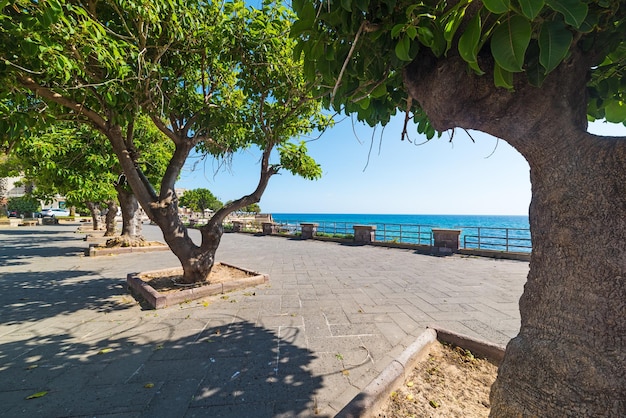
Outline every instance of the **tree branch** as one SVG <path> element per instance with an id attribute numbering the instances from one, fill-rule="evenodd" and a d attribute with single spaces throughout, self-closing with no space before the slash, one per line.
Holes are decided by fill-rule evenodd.
<path id="1" fill-rule="evenodd" d="M 96 112 L 73 100 L 55 92 L 51 89 L 40 85 L 31 78 L 18 76 L 17 81 L 24 87 L 35 93 L 35 94 L 69 109 L 80 115 L 84 115 L 93 125 L 98 131 L 106 134 L 109 124 L 105 119 Z"/>

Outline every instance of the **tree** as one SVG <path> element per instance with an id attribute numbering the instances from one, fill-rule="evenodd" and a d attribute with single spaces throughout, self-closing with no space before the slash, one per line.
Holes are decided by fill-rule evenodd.
<path id="1" fill-rule="evenodd" d="M 14 197 L 8 199 L 7 208 L 10 211 L 16 211 L 18 215 L 23 215 L 27 217 L 33 216 L 31 214 L 40 210 L 40 205 L 39 201 L 31 196 L 25 195 L 26 196 Z"/>
<path id="2" fill-rule="evenodd" d="M 529 211 L 533 247 L 527 284 L 520 302 L 521 324 L 519 335 L 510 341 L 491 394 L 491 416 L 626 416 L 626 210 L 626 138 L 600 137 L 587 133 L 587 118 L 606 118 L 609 122 L 623 123 L 626 119 L 626 8 L 623 1 L 490 0 L 474 1 L 464 0 L 417 2 L 400 0 L 334 2 L 301 0 L 292 2 L 299 17 L 291 32 L 301 40 L 296 55 L 305 54 L 309 78 L 319 79 L 326 106 L 351 114 L 372 125 L 387 123 L 398 110 L 430 139 L 438 132 L 459 128 L 483 131 L 506 140 L 526 158 L 531 168 L 532 200 Z"/>
<path id="3" fill-rule="evenodd" d="M 204 213 L 205 210 L 218 211 L 223 205 L 211 192 L 210 190 L 203 188 L 199 188 L 197 189 L 187 190 L 180 198 L 180 205 L 188 207 L 194 211 Z"/>
<path id="4" fill-rule="evenodd" d="M 150 219 L 162 229 L 165 240 L 180 261 L 184 270 L 182 282 L 205 281 L 214 263 L 215 253 L 223 232 L 222 222 L 230 212 L 259 201 L 271 177 L 282 169 L 313 180 L 321 175 L 321 169 L 306 153 L 306 146 L 293 139 L 314 129 L 323 129 L 328 122 L 302 75 L 303 62 L 291 53 L 295 42 L 288 36 L 294 16 L 280 3 L 263 2 L 263 10 L 248 9 L 243 1 L 219 3 L 175 0 L 147 2 L 90 1 L 84 4 L 60 0 L 33 2 L 18 0 L 5 5 L 0 16 L 0 42 L 3 46 L 0 77 L 4 91 L 0 97 L 8 96 L 13 100 L 33 96 L 46 103 L 46 111 L 56 115 L 64 113 L 102 133 L 109 141 L 124 173 L 125 179 Z M 255 190 L 219 210 L 200 230 L 203 242 L 196 246 L 179 218 L 175 182 L 190 151 L 195 149 L 220 159 L 249 146 L 261 152 L 259 181 Z M 150 116 L 151 121 L 176 147 L 158 187 L 154 187 L 144 174 L 134 142 L 135 117 L 142 112 Z"/>
<path id="5" fill-rule="evenodd" d="M 248 213 L 260 213 L 261 211 L 261 209 L 258 203 L 252 203 L 254 204 L 247 205 L 243 210 Z"/>
<path id="6" fill-rule="evenodd" d="M 107 236 L 115 235 L 115 216 L 118 208 L 114 200 L 119 199 L 122 206 L 123 224 L 120 237 L 110 245 L 144 240 L 141 234 L 141 220 L 138 215 L 138 206 L 133 194 L 125 185 L 118 182 L 121 170 L 108 142 L 101 134 L 86 125 L 77 125 L 73 122 L 63 122 L 49 127 L 45 130 L 22 138 L 15 146 L 5 163 L 0 166 L 16 175 L 20 175 L 36 186 L 32 193 L 41 200 L 46 200 L 58 194 L 63 195 L 70 206 L 85 205 L 92 214 L 94 229 L 98 229 L 101 205 L 105 205 L 112 215 L 107 218 Z M 135 133 L 135 144 L 141 155 L 143 170 L 150 179 L 159 178 L 165 170 L 165 166 L 171 154 L 171 145 L 145 116 L 139 116 Z"/>

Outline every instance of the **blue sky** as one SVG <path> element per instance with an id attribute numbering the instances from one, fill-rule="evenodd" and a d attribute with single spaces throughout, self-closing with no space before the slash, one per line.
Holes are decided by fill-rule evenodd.
<path id="1" fill-rule="evenodd" d="M 374 129 L 360 124 L 354 127 L 350 119 L 343 120 L 319 138 L 308 142 L 309 153 L 322 167 L 323 177 L 316 181 L 308 181 L 285 172 L 272 178 L 260 203 L 263 212 L 276 213 L 356 213 L 379 214 L 460 214 L 527 215 L 531 196 L 528 165 L 522 156 L 504 141 L 479 132 L 472 132 L 473 142 L 463 130 L 457 130 L 451 143 L 447 133 L 420 146 L 426 139 L 415 133 L 412 137 L 413 143 L 400 140 L 402 118 L 396 118 L 387 126 L 381 136 L 381 128 Z M 247 150 L 234 155 L 229 168 L 212 159 L 190 158 L 177 185 L 180 189 L 207 188 L 222 201 L 235 199 L 254 190 L 258 177 L 260 153 L 256 150 Z M 600 135 L 626 136 L 626 126 L 597 122 L 590 125 L 589 131 Z"/>

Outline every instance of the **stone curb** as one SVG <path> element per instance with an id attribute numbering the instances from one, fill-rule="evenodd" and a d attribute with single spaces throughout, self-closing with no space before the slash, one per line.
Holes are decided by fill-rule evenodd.
<path id="1" fill-rule="evenodd" d="M 141 253 L 157 251 L 166 251 L 170 250 L 169 246 L 164 244 L 158 245 L 154 245 L 139 247 L 115 247 L 113 248 L 99 247 L 99 244 L 98 243 L 89 244 L 89 247 L 85 251 L 85 255 L 91 257 L 109 255 L 113 255 L 131 253 Z"/>
<path id="2" fill-rule="evenodd" d="M 155 273 L 172 272 L 180 272 L 180 268 L 159 270 L 135 273 L 129 273 L 127 276 L 127 283 L 129 287 L 144 298 L 149 305 L 156 309 L 160 309 L 187 301 L 194 300 L 204 297 L 222 294 L 226 292 L 255 286 L 269 282 L 269 275 L 256 272 L 238 267 L 225 263 L 216 263 L 243 271 L 252 275 L 251 276 L 226 283 L 221 283 L 182 290 L 176 293 L 162 294 L 158 292 L 147 283 L 140 279 L 140 275 Z"/>
<path id="3" fill-rule="evenodd" d="M 429 327 L 408 347 L 393 361 L 337 414 L 334 418 L 366 418 L 375 417 L 383 403 L 395 389 L 402 385 L 406 377 L 406 372 L 411 370 L 413 366 L 427 354 L 432 344 L 438 340 L 442 342 L 453 344 L 469 350 L 480 357 L 484 357 L 499 364 L 504 356 L 505 347 L 446 330 Z"/>
<path id="4" fill-rule="evenodd" d="M 432 327 L 437 333 L 437 340 L 444 342 L 449 343 L 468 350 L 479 357 L 488 359 L 499 365 L 504 357 L 505 347 L 483 340 L 474 338 L 448 330 Z"/>
<path id="5" fill-rule="evenodd" d="M 421 359 L 422 355 L 428 352 L 430 345 L 436 341 L 437 333 L 434 329 L 427 329 L 408 347 L 402 353 L 398 358 L 393 361 L 351 401 L 334 417 L 337 418 L 362 418 L 374 416 L 374 415 L 393 389 L 402 383 L 405 378 L 405 372 L 411 369 L 414 364 Z"/>

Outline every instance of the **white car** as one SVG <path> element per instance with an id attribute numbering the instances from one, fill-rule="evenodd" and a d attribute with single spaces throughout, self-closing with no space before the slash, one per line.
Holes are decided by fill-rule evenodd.
<path id="1" fill-rule="evenodd" d="M 47 209 L 43 209 L 41 213 L 43 218 L 44 217 L 49 217 L 53 218 L 58 217 L 66 217 L 70 216 L 70 211 L 65 209 L 55 208 L 49 208 Z"/>

